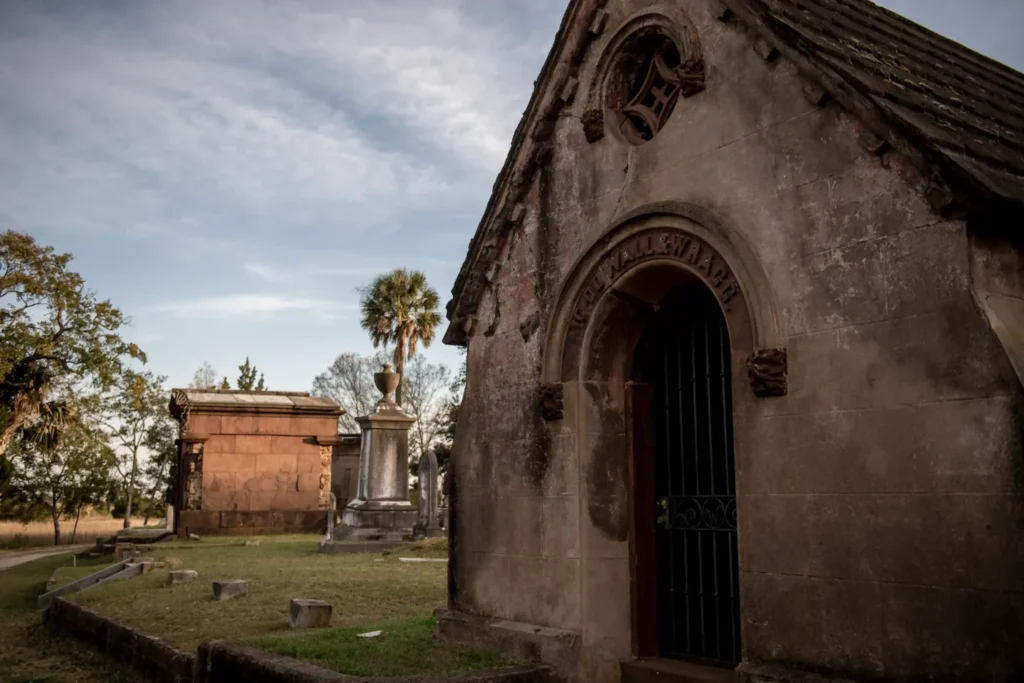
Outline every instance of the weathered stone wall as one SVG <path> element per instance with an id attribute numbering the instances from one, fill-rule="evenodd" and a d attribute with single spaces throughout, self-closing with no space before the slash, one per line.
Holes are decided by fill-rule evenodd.
<path id="1" fill-rule="evenodd" d="M 767 399 L 752 396 L 739 357 L 734 358 L 734 425 L 738 492 L 743 657 L 864 677 L 932 676 L 1006 680 L 1024 669 L 1024 657 L 1007 636 L 1024 628 L 1024 501 L 1022 494 L 1022 401 L 1019 381 L 971 290 L 972 252 L 964 220 L 943 220 L 924 199 L 925 182 L 898 153 L 877 148 L 858 121 L 833 103 L 822 106 L 787 60 L 766 61 L 742 23 L 717 21 L 721 7 L 709 0 L 661 5 L 670 16 L 693 21 L 708 65 L 706 91 L 678 104 L 664 131 L 643 146 L 630 146 L 611 131 L 590 145 L 580 122 L 586 99 L 579 94 L 555 123 L 553 160 L 534 177 L 521 220 L 504 249 L 500 269 L 481 303 L 468 351 L 468 379 L 454 455 L 459 501 L 455 520 L 452 607 L 470 613 L 577 631 L 582 635 L 580 675 L 586 681 L 618 680 L 617 661 L 631 656 L 629 543 L 630 493 L 623 384 L 628 372 L 564 387 L 564 420 L 546 423 L 538 410 L 544 345 L 562 284 L 576 259 L 627 213 L 670 199 L 699 206 L 737 234 L 767 278 L 777 343 L 789 352 L 789 395 Z M 589 48 L 579 72 L 580 93 L 590 86 L 602 47 L 628 17 L 651 3 L 611 0 L 606 27 Z"/>
<path id="2" fill-rule="evenodd" d="M 318 444 L 318 438 L 336 438 L 337 419 L 329 416 L 240 415 L 193 413 L 189 426 L 193 433 L 204 435 L 202 477 L 203 485 L 201 511 L 179 514 L 179 532 L 187 525 L 192 533 L 254 533 L 253 529 L 314 531 L 324 526 L 331 481 L 332 446 Z"/>

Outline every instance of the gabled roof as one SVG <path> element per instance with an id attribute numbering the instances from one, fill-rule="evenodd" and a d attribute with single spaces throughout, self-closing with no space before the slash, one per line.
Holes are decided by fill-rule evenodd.
<path id="1" fill-rule="evenodd" d="M 977 184 L 976 190 L 1017 202 L 1024 202 L 1024 75 L 866 0 L 738 0 L 735 10 L 742 18 L 756 22 L 763 35 L 767 31 L 780 43 L 780 50 L 787 47 L 807 60 L 807 67 L 817 71 L 826 89 L 847 87 L 874 106 L 896 133 L 922 148 L 926 156 Z"/>
<path id="2" fill-rule="evenodd" d="M 186 410 L 193 411 L 228 412 L 287 412 L 329 414 L 339 415 L 343 413 L 339 405 L 329 398 L 313 397 L 307 392 L 254 392 L 230 390 L 213 390 L 173 389 L 171 393 L 170 406 L 171 415 L 177 418 Z"/>
<path id="3" fill-rule="evenodd" d="M 802 73 L 864 122 L 879 138 L 878 146 L 888 145 L 904 153 L 933 179 L 928 194 L 934 205 L 948 211 L 963 210 L 994 199 L 1024 206 L 1024 75 L 866 0 L 723 0 L 723 21 L 736 17 L 756 30 L 768 45 L 796 64 Z M 464 344 L 487 283 L 493 279 L 498 255 L 522 211 L 516 207 L 538 166 L 547 162 L 551 124 L 561 107 L 571 101 L 576 71 L 594 34 L 591 23 L 608 0 L 571 0 L 513 140 L 510 150 L 454 286 L 447 311 L 450 324 L 443 341 L 449 344 Z"/>

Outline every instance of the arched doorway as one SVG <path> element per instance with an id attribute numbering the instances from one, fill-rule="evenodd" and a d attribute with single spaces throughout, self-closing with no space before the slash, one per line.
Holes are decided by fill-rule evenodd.
<path id="1" fill-rule="evenodd" d="M 726 387 L 734 435 L 736 488 L 742 500 L 746 467 L 756 450 L 755 419 L 762 375 L 772 380 L 770 363 L 763 368 L 753 362 L 780 345 L 777 316 L 771 285 L 751 246 L 737 233 L 707 211 L 694 205 L 672 202 L 640 208 L 596 239 L 575 262 L 563 282 L 547 328 L 539 401 L 541 417 L 548 422 L 553 443 L 569 447 L 578 466 L 582 626 L 585 657 L 615 657 L 622 661 L 663 656 L 693 660 L 707 658 L 727 665 L 741 658 L 739 632 L 733 650 L 696 649 L 660 643 L 659 612 L 655 482 L 653 385 L 645 381 L 652 352 L 638 350 L 670 321 L 697 320 L 697 314 L 715 314 L 727 324 Z M 718 624 L 733 618 L 732 629 L 740 629 L 736 600 Z M 734 551 L 732 579 L 733 595 L 737 581 Z M 673 610 L 685 626 L 686 610 Z"/>
<path id="2" fill-rule="evenodd" d="M 735 461 L 733 449 L 731 353 L 728 327 L 718 300 L 703 282 L 696 280 L 674 289 L 663 298 L 648 321 L 635 352 L 630 390 L 633 422 L 634 491 L 639 650 L 642 655 L 734 665 L 740 660 L 740 638 Z"/>

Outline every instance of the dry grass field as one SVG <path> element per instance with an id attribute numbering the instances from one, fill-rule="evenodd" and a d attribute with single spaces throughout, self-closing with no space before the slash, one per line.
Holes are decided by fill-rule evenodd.
<path id="1" fill-rule="evenodd" d="M 53 546 L 53 527 L 51 522 L 34 522 L 27 524 L 10 521 L 0 521 L 0 549 L 13 549 L 25 547 L 46 546 Z M 123 528 L 123 520 L 106 516 L 96 515 L 82 518 L 79 522 L 74 543 L 92 543 L 97 538 L 110 536 Z M 72 544 L 72 531 L 74 527 L 74 519 L 61 522 L 62 545 Z M 133 527 L 142 527 L 144 518 L 134 518 L 130 521 Z M 161 524 L 162 518 L 150 518 L 150 525 Z"/>

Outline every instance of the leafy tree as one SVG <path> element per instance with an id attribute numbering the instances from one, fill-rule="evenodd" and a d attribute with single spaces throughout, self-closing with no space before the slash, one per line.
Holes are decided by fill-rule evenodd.
<path id="1" fill-rule="evenodd" d="M 171 420 L 167 407 L 167 396 L 163 384 L 167 378 L 163 376 L 155 376 L 150 372 L 126 371 L 113 389 L 102 397 L 103 423 L 115 448 L 115 458 L 114 467 L 120 481 L 122 492 L 126 502 L 124 528 L 129 528 L 134 496 L 142 479 L 140 468 L 141 458 L 156 440 L 165 423 Z"/>
<path id="2" fill-rule="evenodd" d="M 239 366 L 240 375 L 236 382 L 238 390 L 247 391 L 254 391 L 258 392 L 267 391 L 262 372 L 257 382 L 257 368 L 251 364 L 247 355 L 244 365 Z"/>
<path id="3" fill-rule="evenodd" d="M 82 509 L 87 506 L 101 504 L 111 487 L 111 470 L 114 458 L 103 432 L 79 416 L 69 420 L 61 430 L 59 438 L 43 443 L 20 439 L 13 448 L 20 453 L 15 482 L 23 502 L 21 521 L 31 521 L 41 510 L 45 510 L 53 523 L 55 545 L 60 544 L 62 535 L 61 520 L 74 517 L 75 521 L 72 538 L 73 543 Z"/>
<path id="4" fill-rule="evenodd" d="M 145 361 L 145 356 L 137 346 L 122 340 L 118 331 L 128 320 L 108 301 L 99 301 L 86 288 L 82 277 L 67 268 L 72 258 L 70 254 L 56 254 L 52 247 L 41 246 L 29 235 L 12 231 L 0 232 L 0 476 L 0 489 L 13 470 L 7 459 L 7 452 L 14 439 L 28 427 L 41 421 L 51 430 L 60 429 L 65 420 L 65 405 L 59 400 L 50 400 L 55 382 L 91 380 L 105 387 L 119 374 L 125 356 Z M 46 436 L 46 429 L 36 429 L 36 436 Z"/>
<path id="5" fill-rule="evenodd" d="M 467 373 L 466 359 L 464 357 L 459 370 L 449 388 L 448 395 L 442 408 L 439 420 L 440 426 L 439 443 L 433 447 L 437 458 L 440 472 L 446 472 L 450 460 L 460 411 L 465 389 Z M 466 354 L 463 348 L 461 353 Z"/>
<path id="6" fill-rule="evenodd" d="M 441 435 L 444 428 L 444 411 L 446 394 L 452 378 L 450 369 L 446 365 L 429 363 L 421 356 L 417 356 L 409 362 L 402 381 L 406 385 L 404 411 L 416 419 L 410 434 L 411 459 L 416 465 L 413 475 L 418 475 L 418 461 L 423 452 L 433 447 Z"/>
<path id="7" fill-rule="evenodd" d="M 220 391 L 221 390 L 227 391 L 231 389 L 230 383 L 227 378 L 228 377 L 223 377 L 220 386 L 218 387 Z"/>
<path id="8" fill-rule="evenodd" d="M 155 424 L 148 434 L 145 445 L 150 454 L 144 469 L 145 478 L 150 484 L 144 516 L 144 525 L 148 524 L 150 516 L 159 508 L 165 508 L 167 490 L 173 486 L 176 473 L 174 466 L 177 454 L 176 440 L 178 432 L 175 423 L 170 420 L 161 420 Z"/>
<path id="9" fill-rule="evenodd" d="M 423 272 L 399 269 L 379 276 L 369 286 L 361 290 L 362 327 L 369 333 L 374 348 L 394 345 L 394 363 L 397 373 L 403 374 L 405 360 L 413 358 L 419 343 L 428 348 L 434 339 L 435 329 L 441 322 L 441 316 L 437 310 L 440 300 L 436 291 L 428 286 Z M 396 394 L 396 401 L 402 405 L 404 390 L 400 384 Z"/>
<path id="10" fill-rule="evenodd" d="M 201 367 L 195 373 L 192 380 L 188 386 L 192 389 L 214 389 L 217 387 L 216 370 L 211 366 L 209 362 L 204 361 Z"/>
<path id="11" fill-rule="evenodd" d="M 313 382 L 312 395 L 333 399 L 345 412 L 339 420 L 339 429 L 345 432 L 353 433 L 361 431 L 355 417 L 367 415 L 380 398 L 380 394 L 376 388 L 373 379 L 373 374 L 380 371 L 383 364 L 389 361 L 391 354 L 385 349 L 370 356 L 361 356 L 355 353 L 344 353 L 338 356 L 326 371 L 316 376 Z"/>

